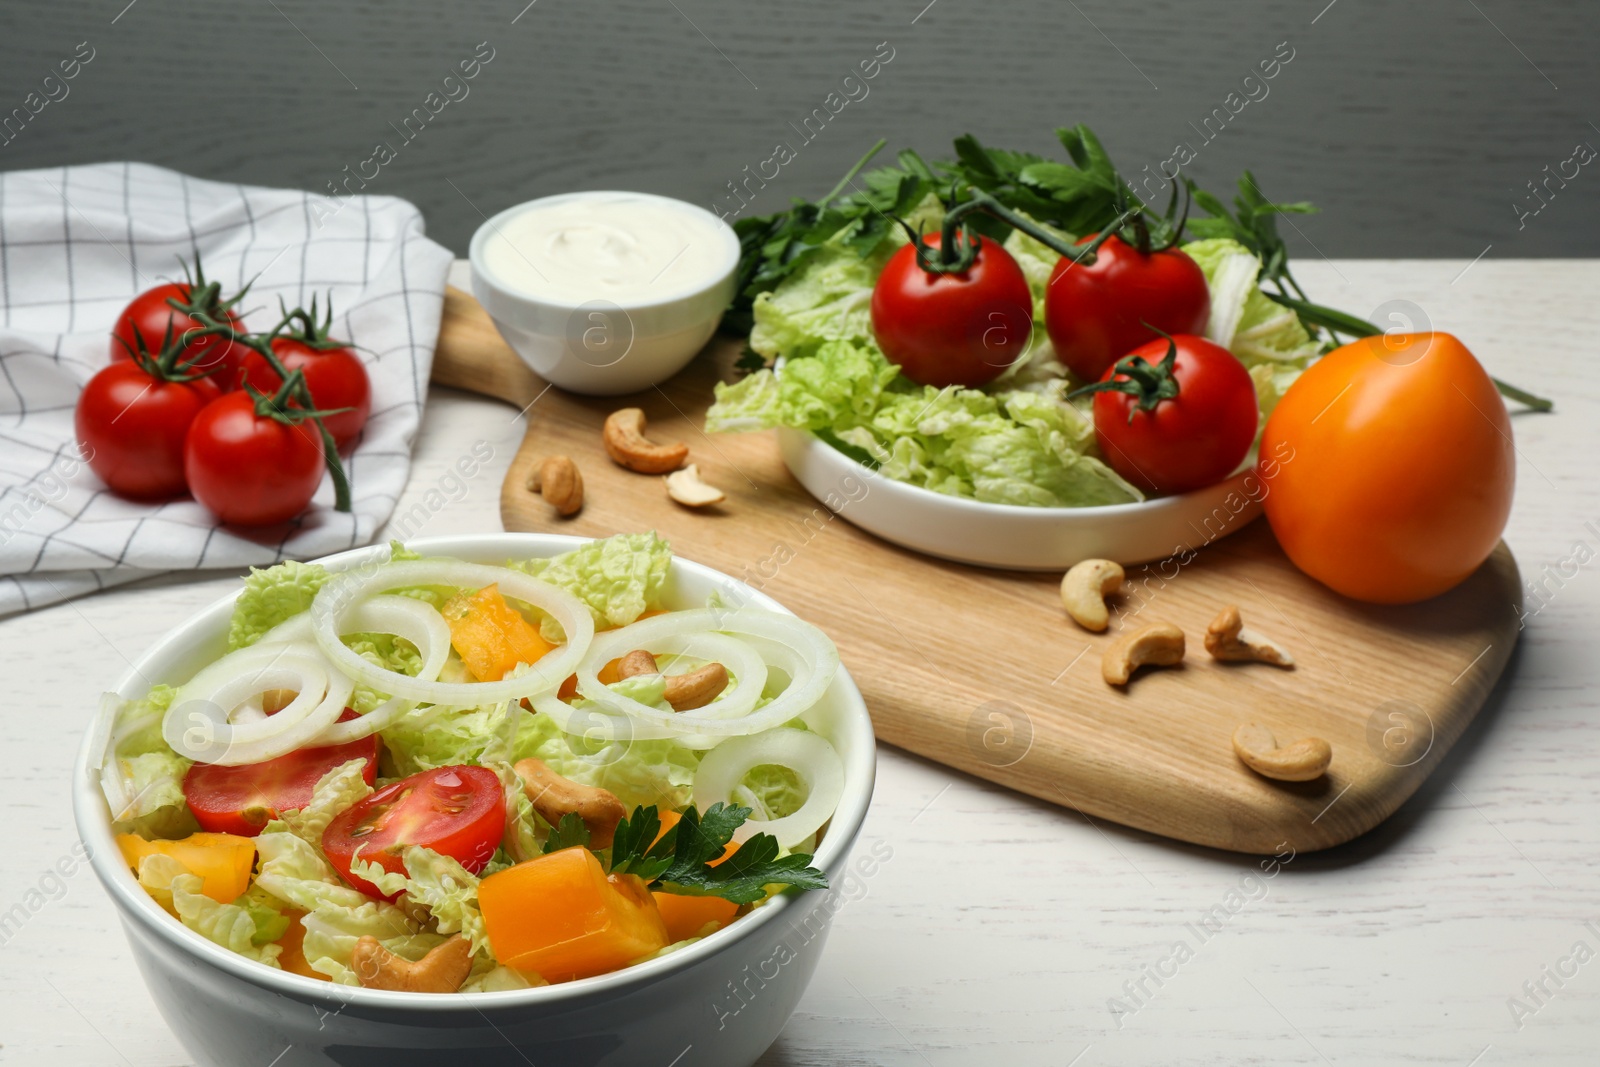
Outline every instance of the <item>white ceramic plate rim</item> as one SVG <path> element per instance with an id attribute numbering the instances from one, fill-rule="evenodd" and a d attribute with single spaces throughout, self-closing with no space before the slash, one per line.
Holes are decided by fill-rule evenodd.
<path id="1" fill-rule="evenodd" d="M 96 775 L 89 768 L 95 730 L 89 729 L 75 761 L 74 806 L 79 833 L 91 847 L 90 863 L 126 917 L 138 920 L 159 937 L 241 979 L 291 997 L 322 999 L 337 1005 L 434 1012 L 545 1005 L 597 994 L 609 994 L 657 979 L 729 947 L 778 920 L 794 901 L 783 895 L 723 929 L 677 952 L 604 975 L 529 989 L 456 995 L 408 993 L 339 986 L 264 966 L 221 947 L 173 919 L 141 887 L 119 856 Z M 838 691 L 845 730 L 850 734 L 849 752 L 844 753 L 847 786 L 813 863 L 831 875 L 837 874 L 858 834 L 871 799 L 875 769 L 875 743 L 865 702 L 847 671 L 840 666 Z M 589 538 L 545 533 L 504 533 L 419 538 L 407 546 L 424 554 L 509 557 L 555 555 L 589 542 Z M 237 599 L 237 591 L 212 603 L 160 638 L 118 679 L 117 693 L 143 687 L 142 673 L 168 645 L 206 629 L 201 623 Z M 745 594 L 759 607 L 794 614 L 771 598 L 714 569 L 674 555 L 673 565 Z M 316 561 L 341 570 L 388 551 L 387 545 L 373 545 L 321 558 Z"/>
<path id="2" fill-rule="evenodd" d="M 1013 517 L 1032 516 L 1059 519 L 1080 516 L 1087 520 L 1103 517 L 1116 517 L 1141 513 L 1148 514 L 1163 508 L 1176 510 L 1190 497 L 1210 496 L 1222 485 L 1253 469 L 1256 463 L 1256 452 L 1254 446 L 1239 467 L 1219 482 L 1184 494 L 1176 494 L 1127 503 L 1073 507 L 1020 505 L 986 502 L 937 492 L 925 487 L 887 477 L 829 444 L 810 431 L 780 428 L 779 433 L 797 434 L 805 439 L 805 447 L 815 455 L 819 449 L 851 468 L 863 472 L 861 476 L 874 480 L 875 485 L 885 486 L 890 493 L 905 492 L 940 502 L 955 510 L 980 515 Z"/>
<path id="3" fill-rule="evenodd" d="M 716 288 L 737 269 L 741 253 L 740 239 L 726 221 L 696 204 L 666 196 L 629 190 L 588 190 L 551 195 L 522 202 L 505 209 L 485 221 L 475 232 L 469 244 L 468 260 L 476 276 L 509 300 L 535 303 L 563 310 L 575 310 L 590 301 L 538 293 L 519 288 L 487 268 L 482 249 L 490 237 L 498 234 L 504 225 L 517 216 L 538 206 L 609 196 L 630 196 L 661 203 L 681 212 L 702 216 L 715 226 L 723 251 L 723 259 L 718 268 L 706 281 L 667 291 L 648 300 L 606 301 L 625 311 L 641 311 L 678 303 Z"/>

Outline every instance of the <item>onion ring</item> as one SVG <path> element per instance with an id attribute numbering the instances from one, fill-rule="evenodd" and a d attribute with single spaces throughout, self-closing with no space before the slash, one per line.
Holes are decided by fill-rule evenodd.
<path id="1" fill-rule="evenodd" d="M 819 734 L 799 729 L 780 729 L 727 741 L 709 752 L 698 765 L 693 790 L 694 803 L 702 811 L 715 802 L 731 803 L 732 792 L 749 772 L 758 766 L 777 765 L 792 769 L 800 778 L 808 793 L 805 800 L 797 811 L 776 820 L 749 819 L 734 832 L 734 839 L 741 842 L 759 833 L 771 834 L 782 848 L 790 848 L 811 837 L 833 814 L 844 791 L 844 767 L 835 749 Z"/>
<path id="2" fill-rule="evenodd" d="M 587 653 L 594 636 L 594 619 L 587 605 L 567 591 L 512 569 L 450 560 L 392 561 L 370 571 L 355 570 L 341 573 L 321 587 L 309 610 L 313 635 L 319 648 L 340 670 L 372 688 L 396 698 L 450 707 L 471 707 L 520 699 L 556 690 Z M 568 641 L 518 673 L 497 681 L 451 683 L 411 676 L 373 664 L 343 644 L 340 631 L 351 629 L 354 616 L 364 598 L 398 587 L 440 585 L 468 589 L 480 588 L 497 583 L 503 593 L 549 613 L 561 626 Z"/>
<path id="3" fill-rule="evenodd" d="M 751 610 L 728 612 L 711 609 L 697 609 L 656 616 L 598 636 L 577 671 L 579 692 L 600 707 L 585 709 L 591 724 L 597 718 L 628 719 L 613 723 L 614 736 L 643 740 L 672 738 L 695 748 L 712 748 L 726 738 L 752 735 L 778 727 L 805 713 L 821 698 L 840 666 L 836 648 L 821 631 L 791 615 Z M 765 685 L 765 663 L 771 658 L 790 675 L 790 685 L 766 706 L 753 711 L 760 695 L 751 666 L 746 666 L 749 676 L 736 673 L 736 692 L 694 712 L 666 712 L 627 698 L 598 682 L 597 672 L 605 663 L 635 648 L 677 651 L 692 647 L 696 640 L 708 641 L 713 635 L 730 635 L 756 652 L 762 661 L 761 688 Z M 550 716 L 564 731 L 576 710 L 550 693 L 534 699 L 534 709 Z M 746 653 L 739 653 L 740 663 L 751 664 Z"/>
<path id="4" fill-rule="evenodd" d="M 334 670 L 313 644 L 295 643 L 250 646 L 230 653 L 201 670 L 177 692 L 162 721 L 162 737 L 177 754 L 199 762 L 232 766 L 267 761 L 302 747 L 339 717 L 353 692 L 353 682 Z M 233 713 L 265 691 L 278 689 L 295 690 L 295 698 L 276 714 L 253 721 L 232 723 Z"/>
<path id="5" fill-rule="evenodd" d="M 361 632 L 392 634 L 408 641 L 418 649 L 423 661 L 415 678 L 432 681 L 437 679 L 451 649 L 451 637 L 448 625 L 438 611 L 428 604 L 410 597 L 381 595 L 361 603 L 352 616 L 352 624 Z M 386 728 L 416 706 L 416 702 L 392 696 L 389 700 L 356 719 L 335 723 L 317 735 L 310 744 L 320 747 L 346 744 Z"/>

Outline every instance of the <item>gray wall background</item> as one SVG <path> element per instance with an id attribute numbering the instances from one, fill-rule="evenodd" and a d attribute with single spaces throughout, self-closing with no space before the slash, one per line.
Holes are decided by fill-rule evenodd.
<path id="1" fill-rule="evenodd" d="M 1600 252 L 1600 166 L 1570 162 L 1579 143 L 1600 146 L 1600 67 L 1595 60 L 1600 5 L 1588 2 L 1301 0 L 1291 3 L 1063 0 L 759 3 L 752 0 L 550 0 L 335 2 L 304 0 L 2 2 L 0 6 L 0 115 L 9 113 L 85 40 L 95 58 L 0 151 L 0 170 L 128 158 L 171 166 L 204 177 L 323 190 L 387 141 L 399 151 L 367 188 L 417 202 L 434 237 L 460 253 L 483 216 L 530 197 L 579 188 L 642 188 L 709 204 L 785 140 L 800 150 L 747 210 L 771 212 L 796 195 L 819 196 L 877 136 L 936 157 L 967 130 L 991 144 L 1060 155 L 1052 129 L 1081 120 L 1096 129 L 1125 174 L 1156 166 L 1183 140 L 1199 149 L 1187 172 L 1220 194 L 1247 165 L 1273 199 L 1312 199 L 1323 211 L 1286 230 L 1297 255 L 1350 257 L 1592 256 Z M 494 59 L 408 143 L 394 130 L 481 41 L 493 47 Z M 1286 40 L 1295 56 L 1209 144 L 1192 129 Z M 894 57 L 809 144 L 792 129 L 885 41 Z M 1534 199 L 1528 183 L 1546 181 L 1548 203 Z"/>

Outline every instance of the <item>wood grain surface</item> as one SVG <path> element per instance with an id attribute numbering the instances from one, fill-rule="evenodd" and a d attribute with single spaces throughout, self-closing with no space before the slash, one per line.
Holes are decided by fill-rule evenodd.
<path id="1" fill-rule="evenodd" d="M 1193 552 L 1132 570 L 1107 635 L 1090 635 L 1065 619 L 1054 577 L 984 569 L 926 558 L 880 540 L 848 523 L 850 504 L 872 491 L 872 478 L 850 479 L 826 505 L 810 496 L 784 469 L 771 433 L 707 437 L 700 428 L 711 384 L 727 375 L 738 346 L 720 339 L 664 386 L 628 398 L 587 398 L 544 385 L 502 342 L 471 296 L 451 289 L 432 380 L 496 397 L 528 411 L 527 432 L 502 484 L 501 517 L 507 530 L 550 530 L 592 536 L 654 528 L 682 555 L 745 579 L 830 633 L 866 698 L 880 739 L 1049 801 L 1157 833 L 1219 848 L 1267 854 L 1288 837 L 1304 852 L 1343 843 L 1376 826 L 1416 790 L 1478 711 L 1515 646 L 1521 579 L 1504 544 L 1466 584 L 1425 604 L 1399 608 L 1362 605 L 1334 595 L 1293 568 L 1262 521 Z M 608 412 L 635 404 L 646 411 L 654 439 L 687 441 L 704 477 L 728 493 L 726 504 L 696 512 L 669 501 L 660 478 L 634 474 L 611 463 L 600 446 L 600 427 Z M 1323 736 L 1334 748 L 1331 770 L 1313 783 L 1273 783 L 1244 768 L 1230 748 L 1233 729 L 1252 719 L 1270 726 L 1282 744 L 1304 736 Z M 1175 622 L 1188 634 L 1188 656 L 1180 669 L 1143 672 L 1121 691 L 1100 678 L 1100 655 L 1120 631 L 1155 621 Z M 1216 663 L 1200 647 L 1206 624 L 1228 603 L 1240 604 L 1246 623 L 1291 647 L 1297 668 Z M 584 510 L 565 520 L 526 485 L 543 456 L 565 453 L 579 465 L 586 487 Z"/>

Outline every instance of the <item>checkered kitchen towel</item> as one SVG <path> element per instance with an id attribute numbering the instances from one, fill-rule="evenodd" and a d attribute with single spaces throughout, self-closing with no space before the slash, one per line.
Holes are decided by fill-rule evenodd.
<path id="1" fill-rule="evenodd" d="M 343 198 L 198 180 L 150 165 L 117 163 L 0 174 L 0 615 L 41 606 L 163 570 L 265 566 L 285 558 L 307 558 L 367 543 L 389 516 L 407 478 L 411 448 L 422 414 L 451 252 L 426 238 L 419 210 L 403 200 L 371 196 Z M 287 527 L 255 531 L 222 528 L 202 506 L 188 498 L 153 506 L 119 499 L 77 458 L 73 408 L 83 384 L 110 360 L 110 329 L 123 306 L 139 291 L 183 275 L 179 260 L 199 249 L 207 277 L 230 291 L 255 278 L 244 306 L 246 327 L 264 330 L 277 322 L 279 296 L 291 307 L 331 292 L 336 314 L 334 335 L 356 343 L 372 380 L 372 415 L 347 467 L 353 489 L 353 513 L 334 512 L 332 484 L 326 477 L 311 510 Z"/>

